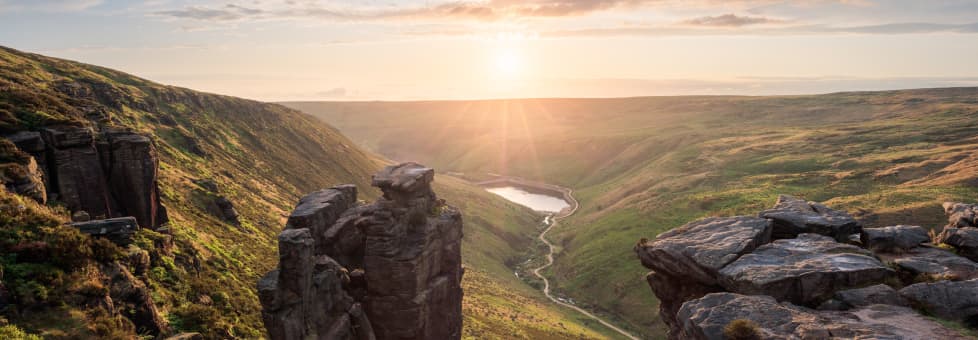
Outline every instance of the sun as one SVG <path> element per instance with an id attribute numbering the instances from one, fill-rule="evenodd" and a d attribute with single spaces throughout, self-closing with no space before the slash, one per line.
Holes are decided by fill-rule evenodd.
<path id="1" fill-rule="evenodd" d="M 524 72 L 525 64 L 523 57 L 518 50 L 511 48 L 503 48 L 495 51 L 492 60 L 492 69 L 493 73 L 499 76 L 510 78 L 519 77 Z"/>

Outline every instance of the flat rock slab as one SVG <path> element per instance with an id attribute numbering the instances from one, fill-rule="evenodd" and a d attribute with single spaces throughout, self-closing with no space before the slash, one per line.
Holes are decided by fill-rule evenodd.
<path id="1" fill-rule="evenodd" d="M 720 270 L 719 283 L 729 291 L 744 294 L 773 296 L 779 301 L 790 301 L 797 304 L 812 305 L 829 298 L 837 291 L 882 282 L 894 272 L 872 256 L 870 252 L 855 246 L 839 243 L 830 237 L 813 234 L 802 234 L 798 238 L 778 240 L 758 248 L 752 253 L 743 256 Z"/>
<path id="2" fill-rule="evenodd" d="M 718 271 L 741 256 L 770 241 L 772 226 L 769 220 L 755 217 L 741 216 L 724 218 L 710 218 L 699 220 L 661 234 L 653 242 L 643 242 L 636 246 L 635 250 L 644 266 L 657 272 L 664 273 L 674 277 L 692 280 L 707 285 L 715 285 Z"/>
<path id="3" fill-rule="evenodd" d="M 841 242 L 845 242 L 850 235 L 860 233 L 861 225 L 851 216 L 846 212 L 832 209 L 820 203 L 806 201 L 796 197 L 785 195 L 780 195 L 775 205 L 772 209 L 761 212 L 758 216 L 773 220 L 772 238 L 777 239 L 793 238 L 800 234 L 811 233 L 830 236 Z"/>
<path id="4" fill-rule="evenodd" d="M 978 278 L 978 263 L 943 249 L 931 247 L 917 247 L 898 253 L 878 253 L 877 255 L 885 262 L 894 264 L 904 281 L 912 281 L 921 279 L 934 280 L 967 280 Z"/>
<path id="5" fill-rule="evenodd" d="M 964 281 L 942 281 L 930 283 L 921 283 L 908 286 L 898 292 L 917 306 L 940 318 L 961 321 L 973 328 L 978 328 L 978 279 Z"/>
<path id="6" fill-rule="evenodd" d="M 767 339 L 968 339 L 960 334 L 922 316 L 909 308 L 886 305 L 874 305 L 850 312 L 820 312 L 786 303 L 780 303 L 768 296 L 750 296 L 731 293 L 715 293 L 684 303 L 677 316 L 681 323 L 679 338 L 695 340 L 725 340 L 724 329 L 733 320 L 749 320 L 756 324 L 759 338 Z"/>
<path id="7" fill-rule="evenodd" d="M 909 306 L 908 301 L 900 296 L 896 290 L 889 286 L 882 284 L 861 288 L 840 291 L 835 294 L 835 299 L 843 303 L 849 308 L 856 307 L 863 307 L 880 304 L 900 306 Z"/>
<path id="8" fill-rule="evenodd" d="M 860 234 L 860 240 L 863 246 L 874 251 L 898 251 L 910 249 L 931 241 L 928 231 L 924 228 L 919 226 L 899 225 L 877 228 L 863 228 Z"/>

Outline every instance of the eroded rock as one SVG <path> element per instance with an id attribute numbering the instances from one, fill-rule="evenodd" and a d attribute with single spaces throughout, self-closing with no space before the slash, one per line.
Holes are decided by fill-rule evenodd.
<path id="1" fill-rule="evenodd" d="M 804 233 L 811 233 L 833 237 L 840 242 L 846 242 L 850 235 L 860 233 L 861 225 L 851 216 L 845 212 L 832 209 L 820 203 L 806 201 L 802 199 L 786 195 L 780 195 L 774 207 L 759 214 L 763 218 L 767 218 L 773 220 L 772 238 L 777 239 L 792 238 Z"/>
<path id="2" fill-rule="evenodd" d="M 886 305 L 873 305 L 857 310 L 845 312 L 819 312 L 787 303 L 780 303 L 768 296 L 751 296 L 729 293 L 714 293 L 685 303 L 679 312 L 679 318 L 682 322 L 681 339 L 709 340 L 725 340 L 724 328 L 734 320 L 749 320 L 758 326 L 757 332 L 763 339 L 926 339 L 934 337 L 944 339 L 967 339 L 960 334 L 924 317 L 905 307 Z"/>
<path id="3" fill-rule="evenodd" d="M 928 232 L 925 228 L 918 226 L 898 225 L 878 228 L 864 228 L 861 233 L 860 240 L 863 246 L 873 251 L 904 251 L 919 246 L 924 243 L 931 241 Z"/>
<path id="4" fill-rule="evenodd" d="M 939 236 L 939 241 L 955 248 L 959 254 L 973 261 L 978 261 L 978 228 L 968 227 L 957 227 L 947 226 Z"/>
<path id="5" fill-rule="evenodd" d="M 978 264 L 946 250 L 932 247 L 917 247 L 898 253 L 881 253 L 877 254 L 883 261 L 894 264 L 902 280 L 907 283 L 936 280 L 966 280 L 978 278 Z"/>
<path id="6" fill-rule="evenodd" d="M 956 227 L 978 227 L 978 205 L 952 202 L 945 202 L 943 205 L 945 213 L 948 217 L 949 226 Z"/>
<path id="7" fill-rule="evenodd" d="M 869 252 L 855 246 L 839 243 L 829 237 L 813 234 L 801 234 L 798 238 L 778 240 L 758 248 L 752 253 L 742 256 L 737 260 L 720 270 L 720 284 L 729 291 L 744 294 L 760 294 L 769 295 L 780 301 L 790 301 L 797 304 L 812 305 L 830 297 L 837 291 L 848 288 L 858 287 L 883 281 L 894 272 L 884 265 Z"/>
<path id="8" fill-rule="evenodd" d="M 271 339 L 290 339 L 312 337 L 335 339 L 459 339 L 461 332 L 461 215 L 453 208 L 440 205 L 430 187 L 434 171 L 412 162 L 386 168 L 374 176 L 374 184 L 384 192 L 385 197 L 370 205 L 357 205 L 356 187 L 346 185 L 312 193 L 301 200 L 279 238 L 280 258 L 279 268 L 262 278 L 258 286 L 265 324 Z"/>
<path id="9" fill-rule="evenodd" d="M 723 329 L 734 320 L 747 319 L 737 324 L 743 328 L 757 323 L 757 337 L 764 339 L 964 339 L 960 334 L 925 317 L 907 306 L 925 310 L 938 317 L 956 319 L 972 327 L 978 327 L 975 321 L 978 263 L 931 244 L 926 229 L 914 226 L 897 226 L 862 230 L 847 214 L 829 209 L 823 205 L 787 196 L 781 196 L 776 207 L 760 215 L 774 220 L 747 224 L 743 217 L 703 219 L 662 234 L 654 241 L 643 240 L 634 248 L 644 266 L 653 270 L 645 278 L 660 302 L 660 317 L 670 328 L 669 339 L 724 339 Z M 959 227 L 968 219 L 970 206 L 954 205 L 948 207 L 949 214 L 958 214 L 942 236 L 962 254 L 970 254 L 972 226 Z M 889 286 L 941 279 L 962 281 L 912 285 L 898 292 Z M 764 236 L 765 224 L 769 224 L 771 243 Z"/>
<path id="10" fill-rule="evenodd" d="M 71 226 L 77 228 L 80 232 L 97 237 L 103 237 L 121 246 L 127 246 L 133 242 L 133 235 L 137 232 L 139 225 L 134 217 L 122 217 L 120 218 L 105 219 L 71 223 Z"/>
<path id="11" fill-rule="evenodd" d="M 770 220 L 746 216 L 723 218 L 709 218 L 693 222 L 661 234 L 654 241 L 637 245 L 635 250 L 644 266 L 655 271 L 709 285 L 716 284 L 718 271 L 744 254 L 752 251 L 758 247 L 769 242 L 772 228 Z"/>
<path id="12" fill-rule="evenodd" d="M 693 222 L 661 234 L 653 242 L 641 241 L 634 249 L 644 266 L 652 270 L 645 278 L 659 299 L 659 309 L 664 321 L 674 333 L 678 332 L 679 326 L 674 317 L 684 301 L 722 290 L 716 281 L 719 269 L 759 246 L 770 241 L 771 225 L 769 220 L 753 217 L 742 216 L 726 218 L 709 218 Z"/>
<path id="13" fill-rule="evenodd" d="M 0 184 L 8 189 L 8 191 L 22 195 L 33 199 L 42 204 L 47 203 L 47 192 L 44 180 L 44 175 L 35 157 L 28 155 L 19 149 L 12 143 L 8 141 L 0 139 Z"/>
<path id="14" fill-rule="evenodd" d="M 936 316 L 946 319 L 961 321 L 973 328 L 978 328 L 978 279 L 964 281 L 943 281 L 928 283 L 920 283 L 908 286 L 899 291 L 900 295 L 911 301 L 915 306 L 923 309 Z"/>
<path id="15" fill-rule="evenodd" d="M 862 288 L 845 290 L 836 292 L 834 298 L 846 305 L 847 309 L 857 307 L 864 307 L 878 304 L 882 304 L 900 306 L 909 306 L 908 301 L 900 296 L 898 292 L 891 287 L 884 284 L 879 284 Z"/>

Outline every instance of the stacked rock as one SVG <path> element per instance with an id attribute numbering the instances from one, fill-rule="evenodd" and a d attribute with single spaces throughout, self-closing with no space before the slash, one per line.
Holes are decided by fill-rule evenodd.
<path id="1" fill-rule="evenodd" d="M 772 209 L 762 212 L 756 217 L 747 216 L 702 219 L 664 233 L 651 242 L 644 239 L 634 248 L 643 265 L 652 270 L 645 278 L 660 301 L 660 316 L 669 327 L 671 339 L 726 339 L 731 327 L 749 324 L 750 332 L 760 338 L 849 338 L 876 337 L 899 339 L 941 338 L 946 339 L 966 338 L 957 332 L 923 316 L 908 306 L 924 309 L 928 314 L 978 327 L 978 263 L 931 244 L 926 228 L 915 226 L 894 226 L 882 228 L 864 228 L 847 213 L 829 208 L 822 204 L 782 195 Z M 945 205 L 953 224 L 944 233 L 974 227 L 975 206 Z M 967 242 L 952 243 L 963 254 L 967 254 Z"/>
<path id="2" fill-rule="evenodd" d="M 358 203 L 356 186 L 345 185 L 319 191 L 302 198 L 279 237 L 280 267 L 268 273 L 258 283 L 264 323 L 271 339 L 459 339 L 461 335 L 462 268 L 461 261 L 462 220 L 456 209 L 442 205 L 431 189 L 435 171 L 412 162 L 385 168 L 373 177 L 373 185 L 381 189 L 383 197 L 374 203 L 365 205 Z"/>

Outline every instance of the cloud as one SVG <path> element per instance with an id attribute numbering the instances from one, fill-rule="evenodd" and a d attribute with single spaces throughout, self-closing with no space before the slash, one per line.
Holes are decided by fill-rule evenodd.
<path id="1" fill-rule="evenodd" d="M 826 34 L 866 34 L 889 35 L 912 34 L 947 33 L 972 34 L 978 33 L 978 22 L 965 24 L 913 23 L 898 23 L 874 25 L 848 26 L 816 25 L 761 26 L 757 27 L 746 25 L 737 26 L 731 25 L 684 25 L 657 25 L 585 28 L 560 30 L 553 30 L 539 33 L 541 37 L 577 37 L 638 36 L 685 36 L 708 35 L 803 35 Z M 739 29 L 717 30 L 716 27 L 731 27 Z"/>
<path id="2" fill-rule="evenodd" d="M 707 16 L 690 19 L 682 22 L 684 24 L 694 26 L 727 27 L 739 27 L 752 25 L 778 23 L 782 23 L 784 21 L 764 17 L 746 16 L 740 16 L 733 14 L 723 14 L 725 15 L 713 16 Z"/>
<path id="3" fill-rule="evenodd" d="M 11 11 L 38 11 L 57 12 L 78 11 L 83 10 L 97 6 L 104 2 L 101 0 L 0 0 L 0 12 Z"/>
<path id="4" fill-rule="evenodd" d="M 341 88 L 335 88 L 325 91 L 321 91 L 316 93 L 317 96 L 324 97 L 334 98 L 339 97 L 346 97 L 348 92 L 346 88 L 339 87 Z"/>
<path id="5" fill-rule="evenodd" d="M 219 7 L 189 6 L 179 9 L 158 11 L 153 14 L 166 17 L 206 21 L 234 21 L 250 19 L 259 20 L 304 18 L 352 21 L 363 21 L 387 19 L 438 19 L 491 21 L 507 18 L 536 17 L 560 17 L 580 15 L 616 8 L 631 7 L 663 2 L 666 0 L 530 0 L 526 1 L 504 0 L 488 0 L 490 1 L 450 2 L 421 7 L 370 8 L 366 7 L 352 8 L 325 7 L 316 3 L 299 3 L 292 1 L 287 1 L 280 6 L 261 8 L 232 4 Z"/>

